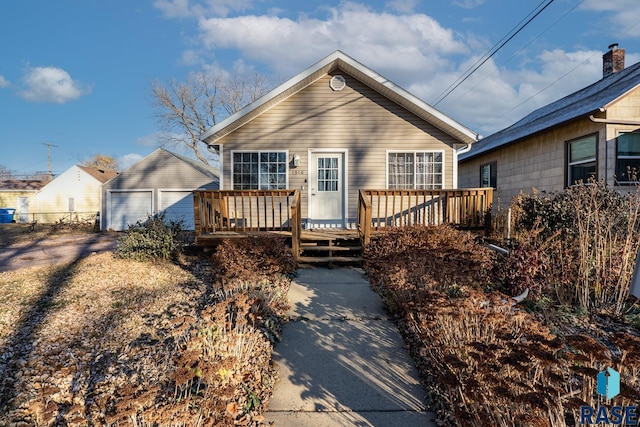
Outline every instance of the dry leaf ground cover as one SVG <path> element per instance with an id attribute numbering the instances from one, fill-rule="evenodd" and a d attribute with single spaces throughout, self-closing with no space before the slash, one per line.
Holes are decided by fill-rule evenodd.
<path id="1" fill-rule="evenodd" d="M 579 426 L 580 405 L 613 404 L 598 400 L 595 388 L 597 374 L 609 365 L 622 373 L 622 393 L 615 398 L 615 405 L 636 405 L 640 399 L 640 332 L 635 324 L 623 318 L 599 312 L 584 312 L 575 307 L 555 306 L 544 298 L 516 306 L 494 274 L 509 261 L 489 251 L 477 236 L 445 226 L 426 228 L 410 228 L 391 231 L 372 241 L 365 253 L 365 267 L 373 286 L 394 315 L 427 386 L 432 408 L 437 411 L 441 425 L 478 426 Z"/>
<path id="2" fill-rule="evenodd" d="M 273 265 L 254 273 L 245 271 L 240 281 L 211 267 L 225 262 L 222 256 L 181 257 L 181 262 L 143 262 L 116 258 L 111 254 L 96 255 L 74 263 L 50 267 L 37 267 L 0 274 L 0 426 L 96 425 L 139 426 L 259 425 L 275 379 L 270 361 L 272 345 L 277 338 L 290 279 L 284 274 L 292 270 L 291 257 L 287 258 L 283 241 L 269 241 L 268 251 L 281 247 L 284 254 L 277 259 L 288 261 L 287 265 Z M 236 250 L 233 244 L 224 244 L 222 252 L 232 253 Z M 254 242 L 253 253 L 263 253 L 259 243 Z"/>

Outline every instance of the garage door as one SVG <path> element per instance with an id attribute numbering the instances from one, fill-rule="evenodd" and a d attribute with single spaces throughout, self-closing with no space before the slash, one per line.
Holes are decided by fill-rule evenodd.
<path id="1" fill-rule="evenodd" d="M 130 224 L 135 224 L 137 221 L 146 219 L 153 212 L 152 203 L 152 191 L 134 191 L 132 192 L 111 192 L 109 197 L 107 214 L 108 220 L 107 228 L 119 231 L 126 230 Z"/>
<path id="2" fill-rule="evenodd" d="M 191 191 L 168 191 L 164 190 L 160 192 L 160 208 L 165 214 L 165 220 L 183 220 L 183 228 L 187 230 L 194 230 L 194 220 L 193 195 Z"/>

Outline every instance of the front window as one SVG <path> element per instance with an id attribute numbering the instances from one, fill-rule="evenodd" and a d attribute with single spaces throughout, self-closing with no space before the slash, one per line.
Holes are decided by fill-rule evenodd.
<path id="1" fill-rule="evenodd" d="M 486 164 L 480 166 L 480 187 L 485 188 L 490 187 L 497 188 L 497 163 L 496 161 Z"/>
<path id="2" fill-rule="evenodd" d="M 388 154 L 388 189 L 438 189 L 443 187 L 443 152 L 392 152 Z"/>
<path id="3" fill-rule="evenodd" d="M 287 154 L 284 150 L 275 152 L 235 152 L 232 154 L 233 168 L 233 189 L 239 190 L 258 189 L 268 190 L 281 189 L 286 189 L 287 185 Z"/>
<path id="4" fill-rule="evenodd" d="M 640 172 L 640 133 L 635 132 L 633 133 L 623 133 L 618 136 L 617 144 L 616 163 L 616 178 L 618 183 L 627 184 L 638 181 L 638 175 Z"/>
<path id="5" fill-rule="evenodd" d="M 568 142 L 567 148 L 568 152 L 567 185 L 572 185 L 581 182 L 587 183 L 589 179 L 597 177 L 597 163 L 596 159 L 597 135 L 592 135 Z"/>

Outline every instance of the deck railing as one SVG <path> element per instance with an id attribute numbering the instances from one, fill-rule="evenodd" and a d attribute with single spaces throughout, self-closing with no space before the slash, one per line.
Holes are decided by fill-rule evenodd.
<path id="1" fill-rule="evenodd" d="M 301 226 L 300 209 L 300 195 L 298 190 L 197 190 L 193 192 L 194 198 L 194 209 L 195 231 L 196 236 L 225 232 L 280 231 L 287 231 L 292 232 Z"/>
<path id="2" fill-rule="evenodd" d="M 493 188 L 477 188 L 475 189 L 431 190 L 360 190 L 358 212 L 358 231 L 365 245 L 369 242 L 372 231 L 390 227 L 397 227 L 411 225 L 433 225 L 448 223 L 474 228 L 487 227 L 491 215 L 487 215 L 493 200 Z"/>

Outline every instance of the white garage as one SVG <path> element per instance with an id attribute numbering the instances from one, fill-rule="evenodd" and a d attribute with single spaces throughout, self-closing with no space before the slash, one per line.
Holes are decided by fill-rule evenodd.
<path id="1" fill-rule="evenodd" d="M 109 191 L 107 194 L 107 212 L 108 212 L 106 228 L 118 231 L 126 230 L 129 226 L 147 218 L 153 213 L 153 190 L 139 190 L 137 191 Z"/>
<path id="2" fill-rule="evenodd" d="M 160 211 L 164 213 L 166 220 L 183 221 L 183 228 L 187 230 L 194 230 L 193 194 L 191 190 L 159 190 L 159 201 Z"/>
<path id="3" fill-rule="evenodd" d="M 184 229 L 194 230 L 193 189 L 206 189 L 215 190 L 219 189 L 218 170 L 195 160 L 159 148 L 147 156 L 102 185 L 101 229 L 106 230 L 110 229 L 118 231 L 126 230 L 128 226 L 155 214 L 164 213 L 167 220 L 182 220 Z"/>

